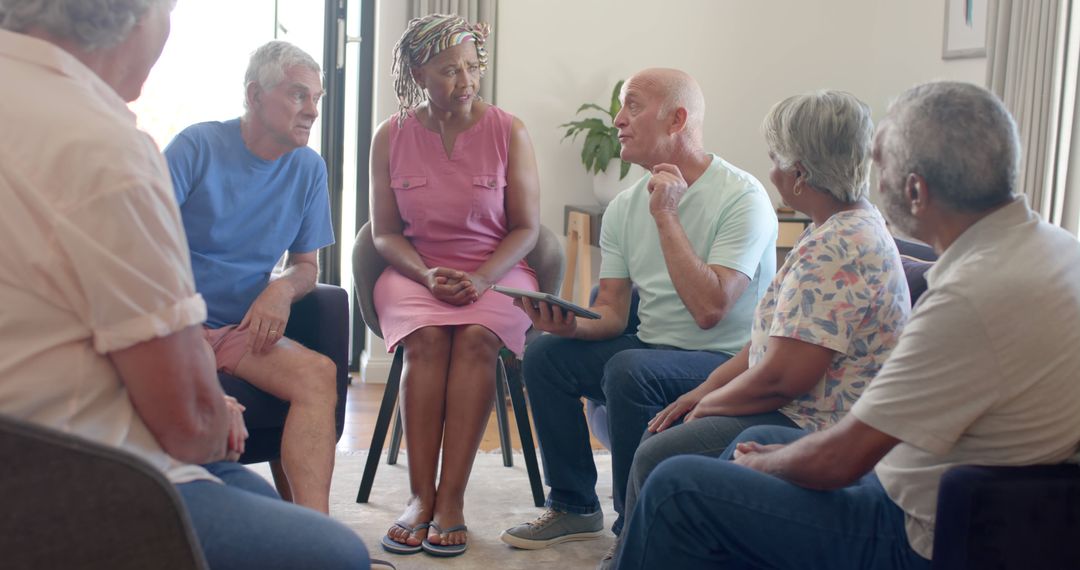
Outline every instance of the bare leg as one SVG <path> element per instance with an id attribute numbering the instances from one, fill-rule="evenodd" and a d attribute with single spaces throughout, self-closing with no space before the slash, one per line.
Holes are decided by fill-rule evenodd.
<path id="1" fill-rule="evenodd" d="M 405 345 L 403 374 L 399 399 L 407 448 L 410 483 L 410 496 L 407 508 L 398 520 L 410 528 L 433 519 L 436 497 L 436 471 L 443 431 L 444 408 L 447 383 L 447 367 L 450 359 L 451 341 L 451 329 L 442 327 L 425 327 L 413 332 L 401 342 Z M 416 546 L 427 536 L 427 530 L 420 530 L 413 534 L 395 526 L 388 531 L 388 536 L 398 542 Z"/>
<path id="2" fill-rule="evenodd" d="M 330 484 L 334 462 L 335 433 L 334 412 L 336 404 L 336 365 L 328 358 L 289 339 L 281 339 L 268 353 L 258 355 L 249 353 L 240 360 L 235 369 L 236 375 L 262 390 L 291 403 L 283 431 L 281 453 L 281 465 L 288 482 L 294 503 L 328 514 Z"/>
<path id="3" fill-rule="evenodd" d="M 269 461 L 275 487 L 283 501 L 293 502 L 291 490 L 287 475 L 286 475 L 280 459 Z"/>
<path id="4" fill-rule="evenodd" d="M 444 530 L 464 523 L 464 493 L 480 442 L 492 409 L 494 397 L 495 359 L 502 344 L 501 340 L 487 328 L 479 325 L 467 325 L 455 327 L 446 394 L 446 410 L 442 465 L 433 520 Z M 430 535 L 431 543 L 452 545 L 466 543 L 467 532 L 457 531 L 442 536 Z"/>

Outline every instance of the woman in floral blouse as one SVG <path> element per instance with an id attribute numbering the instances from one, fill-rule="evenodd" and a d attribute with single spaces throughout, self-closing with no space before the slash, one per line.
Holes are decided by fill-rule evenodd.
<path id="1" fill-rule="evenodd" d="M 762 126 L 773 164 L 769 177 L 787 205 L 809 216 L 813 221 L 792 249 L 756 309 L 750 342 L 740 353 L 716 369 L 704 383 L 657 414 L 634 458 L 623 516 L 631 515 L 636 497 L 650 471 L 664 459 L 681 453 L 720 456 L 731 440 L 747 427 L 760 424 L 789 426 L 815 432 L 840 420 L 879 370 L 896 343 L 910 312 L 910 299 L 899 255 L 882 217 L 867 199 L 873 127 L 868 106 L 850 94 L 836 91 L 820 91 L 791 97 L 774 105 Z"/>

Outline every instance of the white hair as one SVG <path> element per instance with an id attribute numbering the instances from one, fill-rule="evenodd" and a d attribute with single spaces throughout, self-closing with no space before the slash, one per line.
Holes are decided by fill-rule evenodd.
<path id="1" fill-rule="evenodd" d="M 901 94 L 890 106 L 886 121 L 887 127 L 881 149 L 890 158 L 890 168 L 903 175 L 914 173 L 922 176 L 940 199 L 954 210 L 962 212 L 983 212 L 1011 199 L 1016 188 L 1021 150 L 1015 121 L 1000 99 L 985 88 L 962 82 L 934 82 L 917 86 Z"/>
<path id="2" fill-rule="evenodd" d="M 244 78 L 245 87 L 253 82 L 258 84 L 263 91 L 270 91 L 284 80 L 286 70 L 297 65 L 305 67 L 321 74 L 321 69 L 318 63 L 309 54 L 293 44 L 284 41 L 274 40 L 258 48 L 251 56 Z M 245 109 L 248 103 L 245 96 Z"/>
<path id="3" fill-rule="evenodd" d="M 866 196 L 868 190 L 874 128 L 869 107 L 850 93 L 832 90 L 823 90 L 789 97 L 775 104 L 763 121 L 762 130 L 770 151 L 783 171 L 790 171 L 797 161 L 804 169 L 806 183 L 817 190 L 828 193 L 842 203 L 853 203 Z"/>
<path id="4" fill-rule="evenodd" d="M 88 51 L 111 47 L 122 42 L 151 5 L 168 2 L 170 6 L 175 5 L 176 0 L 0 0 L 0 28 L 20 33 L 34 27 L 39 27 L 56 37 L 73 41 Z"/>

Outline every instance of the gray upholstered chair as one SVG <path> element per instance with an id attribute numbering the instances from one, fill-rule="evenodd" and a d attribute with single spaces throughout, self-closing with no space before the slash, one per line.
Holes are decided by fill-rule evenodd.
<path id="1" fill-rule="evenodd" d="M 502 358 L 496 360 L 496 413 L 498 421 L 504 465 L 512 467 L 512 455 L 505 401 L 507 393 L 511 397 L 535 506 L 544 506 L 544 495 L 521 377 L 513 374 L 507 375 Z M 387 461 L 390 465 L 396 463 L 402 430 L 400 418 L 395 412 L 400 384 L 404 347 L 399 346 L 395 354 L 383 396 L 357 498 L 358 503 L 367 502 L 392 416 L 395 420 Z M 374 285 L 387 264 L 375 248 L 369 221 L 359 230 L 353 249 L 354 280 L 361 314 L 368 328 L 381 339 L 382 334 L 373 300 Z M 535 248 L 526 256 L 526 261 L 536 274 L 541 291 L 558 295 L 565 268 L 564 254 L 556 236 L 542 225 Z M 526 342 L 538 333 L 531 330 Z"/>
<path id="2" fill-rule="evenodd" d="M 160 472 L 134 455 L 54 430 L 0 415 L 0 455 L 5 463 L 0 472 L 0 566 L 10 569 L 65 568 L 122 570 L 151 568 L 167 570 L 203 569 L 207 567 L 186 511 L 175 488 Z"/>

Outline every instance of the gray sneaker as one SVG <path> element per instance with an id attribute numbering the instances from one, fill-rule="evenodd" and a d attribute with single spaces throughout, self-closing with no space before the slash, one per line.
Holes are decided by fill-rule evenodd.
<path id="1" fill-rule="evenodd" d="M 523 549 L 540 549 L 564 542 L 596 539 L 603 536 L 603 513 L 599 511 L 585 515 L 567 513 L 549 509 L 534 521 L 524 523 L 503 531 L 500 537 L 502 541 L 512 546 Z"/>

